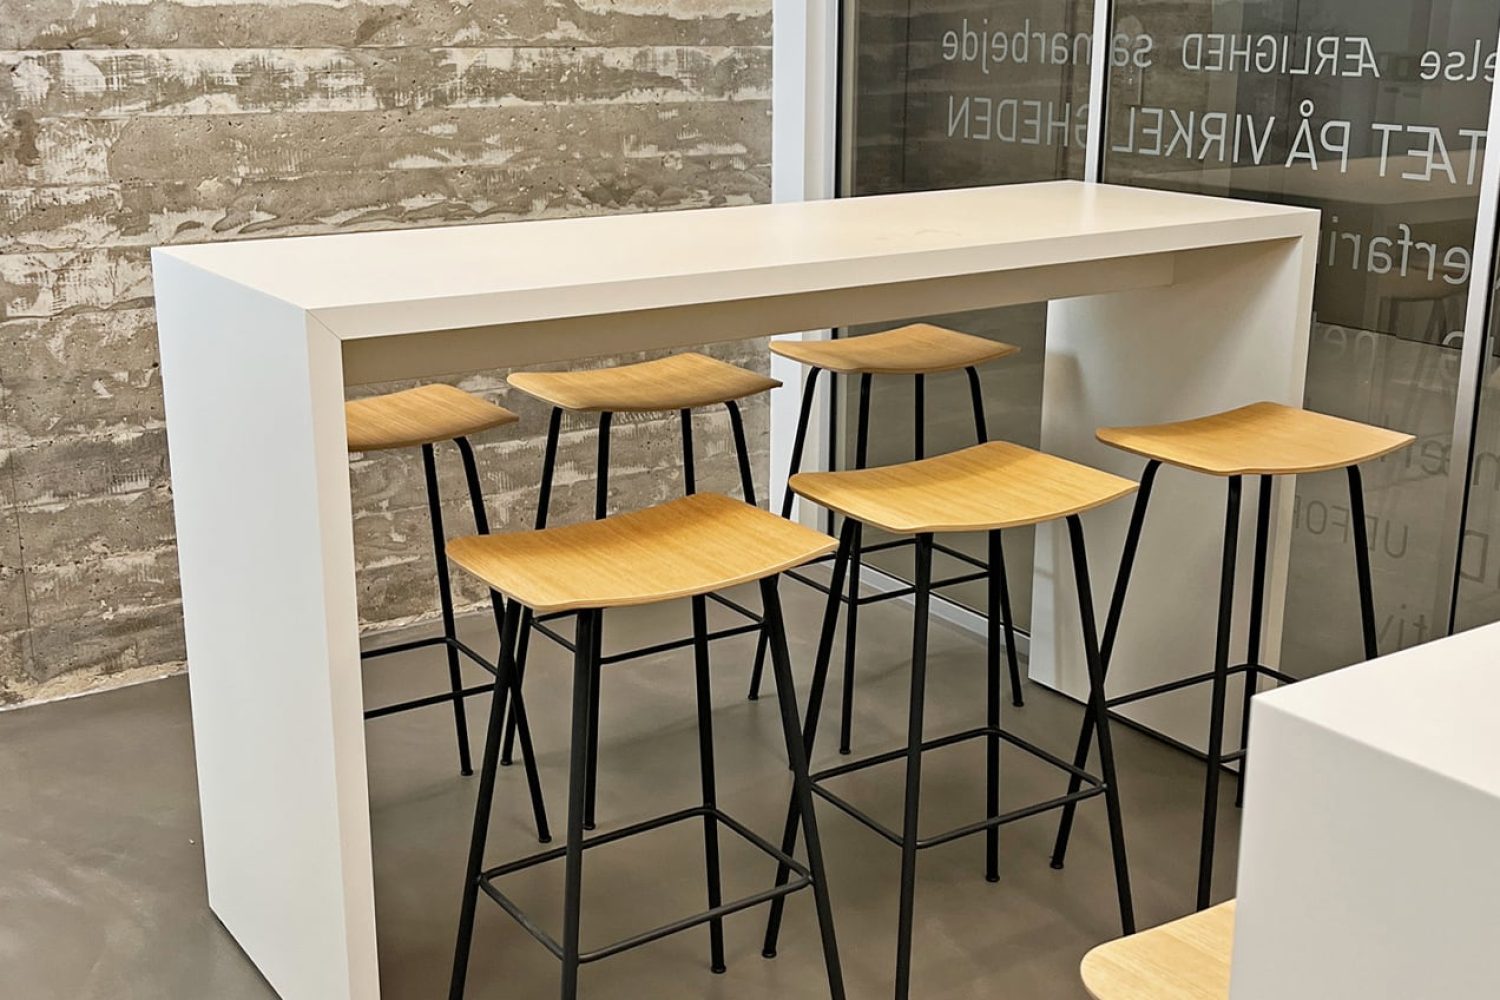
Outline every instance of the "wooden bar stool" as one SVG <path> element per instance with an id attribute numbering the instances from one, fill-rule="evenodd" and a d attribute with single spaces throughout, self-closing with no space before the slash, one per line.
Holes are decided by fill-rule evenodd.
<path id="1" fill-rule="evenodd" d="M 987 425 L 977 366 L 1019 353 L 1015 346 L 923 323 L 866 335 L 819 341 L 772 341 L 771 351 L 808 366 L 788 476 L 800 472 L 818 376 L 825 370 L 834 375 L 859 376 L 859 400 L 854 468 L 861 469 L 867 465 L 872 382 L 875 375 L 911 376 L 915 384 L 914 431 L 916 460 L 925 458 L 925 376 L 963 370 L 967 374 L 977 442 L 988 441 Z M 862 605 L 911 596 L 913 586 L 862 597 L 859 592 L 862 555 L 913 544 L 911 537 L 865 546 L 861 527 L 857 527 L 845 601 L 849 609 L 845 644 L 839 751 L 850 754 L 858 613 Z M 931 582 L 935 590 L 989 578 L 991 566 L 998 566 L 1000 609 L 1009 630 L 1012 621 L 1009 592 L 1001 548 L 995 538 L 984 561 L 938 542 L 934 550 L 969 566 L 969 572 Z M 1017 650 L 1007 639 L 1007 653 L 1013 705 L 1024 705 Z M 752 676 L 750 698 L 759 696 L 765 651 L 762 639 Z M 781 516 L 791 518 L 794 494 L 789 487 L 782 497 Z M 821 590 L 824 586 L 799 572 L 792 578 Z"/>
<path id="2" fill-rule="evenodd" d="M 1227 480 L 1227 505 L 1213 670 L 1106 700 L 1111 708 L 1211 682 L 1212 695 L 1197 897 L 1199 911 L 1210 905 L 1220 777 L 1223 764 L 1239 760 L 1242 792 L 1250 703 L 1262 676 L 1283 684 L 1296 679 L 1260 662 L 1273 478 L 1344 469 L 1347 474 L 1365 657 L 1379 656 L 1360 464 L 1405 448 L 1414 436 L 1267 401 L 1204 417 L 1154 426 L 1099 429 L 1099 441 L 1148 459 L 1127 534 L 1120 570 L 1122 579 L 1128 575 L 1136 553 L 1155 477 L 1163 463 Z M 1259 477 L 1247 659 L 1241 664 L 1229 664 L 1243 478 Z M 1228 754 L 1223 749 L 1228 678 L 1244 674 L 1244 704 L 1240 750 Z M 1107 668 L 1125 595 L 1118 583 L 1105 626 L 1104 657 Z M 1062 815 L 1053 857 L 1054 867 L 1062 867 L 1071 831 L 1072 809 Z M 1093 732 L 1086 720 L 1074 764 L 1087 760 Z"/>
<path id="3" fill-rule="evenodd" d="M 719 809 L 716 799 L 706 598 L 716 590 L 759 581 L 787 749 L 794 777 L 794 802 L 811 817 L 811 790 L 798 722 L 789 654 L 777 587 L 778 574 L 828 553 L 835 544 L 826 536 L 720 494 L 698 494 L 642 510 L 586 523 L 525 533 L 462 538 L 449 545 L 449 558 L 498 592 L 509 596 L 502 633 L 502 658 L 495 684 L 462 906 L 450 999 L 463 997 L 478 893 L 489 895 L 563 963 L 561 997 L 577 997 L 580 966 L 703 924 L 709 924 L 711 969 L 724 972 L 722 918 L 809 886 L 813 889 L 831 995 L 841 1000 L 844 994 L 817 826 L 807 824 L 807 864 L 803 865 Z M 597 641 L 604 609 L 657 603 L 691 598 L 702 804 L 590 838 L 584 837 L 588 773 L 595 750 L 593 720 L 601 663 Z M 483 866 L 506 697 L 519 692 L 514 654 L 523 607 L 538 616 L 563 611 L 579 615 L 579 633 L 574 648 L 570 775 L 566 846 L 493 868 Z M 583 851 L 693 818 L 703 822 L 708 910 L 608 945 L 584 951 L 580 942 Z M 565 859 L 564 917 L 561 943 L 535 924 L 495 884 L 501 877 L 556 859 Z M 718 836 L 722 825 L 797 875 L 749 896 L 725 903 L 721 894 Z M 830 632 L 820 654 L 826 662 Z"/>
<path id="4" fill-rule="evenodd" d="M 535 527 L 547 528 L 563 412 L 599 414 L 595 518 L 608 515 L 611 423 L 616 413 L 679 412 L 685 486 L 688 495 L 696 492 L 692 410 L 722 404 L 729 413 L 745 502 L 755 506 L 756 496 L 739 400 L 780 387 L 780 382 L 701 354 L 689 352 L 634 364 L 599 369 L 546 372 L 517 372 L 508 377 L 510 385 L 552 406 Z M 524 679 L 531 633 L 534 629 L 571 651 L 574 643 L 550 624 L 572 612 L 552 612 L 537 616 L 526 611 L 521 622 L 517 665 L 518 675 Z M 761 630 L 761 616 L 720 593 L 709 597 L 747 620 L 746 624 L 710 632 L 710 641 Z M 691 646 L 693 639 L 688 637 L 606 655 L 596 650 L 603 664 L 613 664 Z M 595 829 L 596 776 L 594 765 L 589 766 L 586 829 Z M 508 722 L 501 762 L 511 764 L 515 728 L 513 719 Z M 597 746 L 598 710 L 597 699 L 591 714 L 591 747 Z"/>
<path id="5" fill-rule="evenodd" d="M 1228 1000 L 1235 914 L 1235 903 L 1230 901 L 1208 910 L 1099 946 L 1088 953 L 1081 963 L 1081 978 L 1092 1000 Z"/>
<path id="6" fill-rule="evenodd" d="M 932 459 L 881 468 L 796 475 L 790 485 L 798 495 L 845 516 L 839 554 L 852 556 L 861 523 L 916 539 L 916 584 L 908 738 L 904 747 L 812 774 L 813 791 L 902 849 L 895 997 L 904 1000 L 910 994 L 917 852 L 979 833 L 986 833 L 986 878 L 998 882 L 998 829 L 1005 824 L 1099 795 L 1105 798 L 1122 926 L 1127 934 L 1135 929 L 1114 759 L 1103 693 L 1103 671 L 1097 639 L 1081 514 L 1132 493 L 1135 482 L 1016 445 L 996 441 Z M 999 617 L 991 613 L 988 637 L 986 722 L 981 727 L 933 739 L 925 738 L 923 720 L 934 535 L 949 532 L 996 532 L 1058 520 L 1067 520 L 1090 685 L 1089 713 L 1100 731 L 1100 777 L 1000 727 Z M 918 826 L 923 752 L 982 738 L 988 744 L 985 819 L 943 833 L 921 837 Z M 1004 742 L 1053 766 L 1088 788 L 1071 788 L 1066 795 L 1001 813 L 999 797 L 1000 744 Z M 831 779 L 902 759 L 906 766 L 904 819 L 901 831 L 891 830 L 827 787 Z M 820 658 L 813 678 L 805 725 L 804 745 L 811 754 L 826 678 L 826 663 Z M 774 955 L 779 932 L 780 906 L 773 903 L 763 954 Z M 789 854 L 795 842 L 799 813 L 796 805 L 789 812 L 782 849 Z M 999 579 L 996 565 L 990 575 L 992 595 Z M 839 601 L 830 599 L 829 616 L 837 616 Z M 788 875 L 784 866 L 778 871 L 778 883 Z"/>
<path id="7" fill-rule="evenodd" d="M 464 776 L 473 775 L 463 699 L 490 690 L 488 683 L 464 689 L 460 671 L 460 653 L 494 674 L 496 668 L 456 636 L 451 586 L 445 553 L 446 543 L 435 457 L 435 443 L 452 440 L 458 447 L 464 466 L 476 531 L 487 534 L 489 529 L 476 461 L 468 435 L 515 423 L 519 418 L 511 412 L 448 384 L 431 384 L 389 394 L 348 401 L 345 406 L 348 449 L 354 453 L 421 447 L 434 550 L 443 630 L 442 635 L 360 652 L 362 660 L 438 645 L 446 647 L 450 692 L 366 710 L 365 719 L 373 719 L 446 702 L 453 708 L 461 771 Z M 523 731 L 523 750 L 539 839 L 550 840 L 539 778 L 532 753 L 528 726 Z"/>

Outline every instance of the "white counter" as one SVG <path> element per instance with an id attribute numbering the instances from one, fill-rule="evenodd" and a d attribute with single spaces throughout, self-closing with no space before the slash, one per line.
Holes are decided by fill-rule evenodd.
<path id="1" fill-rule="evenodd" d="M 1500 676 L 1500 625 L 1490 625 L 1259 696 L 1253 704 L 1250 763 L 1241 844 L 1231 1000 L 1464 1000 L 1500 996 L 1495 950 L 1500 940 Z"/>
<path id="2" fill-rule="evenodd" d="M 286 1000 L 373 1000 L 378 990 L 351 511 L 342 401 L 346 384 L 518 365 L 1050 300 L 1041 443 L 1054 452 L 1134 477 L 1142 463 L 1095 443 L 1096 425 L 1177 419 L 1260 399 L 1301 403 L 1318 233 L 1315 211 L 1122 188 L 1056 183 L 812 203 L 207 245 L 156 250 L 154 267 L 211 906 Z M 1122 689 L 1199 671 L 1211 656 L 1215 593 L 1223 484 L 1164 472 L 1152 509 L 1114 664 Z M 1063 538 L 1038 533 L 1031 670 L 1035 678 L 1077 693 L 1084 677 L 1074 598 Z M 1097 594 L 1108 594 L 1128 513 L 1127 504 L 1087 517 Z M 1269 648 L 1275 650 L 1292 493 L 1284 490 L 1272 552 Z M 1168 705 L 1147 719 L 1201 742 L 1201 721 Z"/>

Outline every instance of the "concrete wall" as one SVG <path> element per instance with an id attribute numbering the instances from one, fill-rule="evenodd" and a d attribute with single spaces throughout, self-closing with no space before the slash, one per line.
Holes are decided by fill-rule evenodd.
<path id="1" fill-rule="evenodd" d="M 102 2 L 98 0 L 0 0 L 0 705 L 116 684 L 177 668 L 184 659 L 148 253 L 157 244 L 687 207 L 769 200 L 770 0 L 320 0 Z M 432 614 L 431 555 L 418 455 L 356 456 L 352 465 L 363 614 L 369 623 L 396 622 Z M 459 382 L 523 413 L 524 425 L 484 436 L 479 442 L 492 520 L 500 529 L 530 522 L 545 414 L 504 388 L 503 373 L 486 371 Z M 625 420 L 616 425 L 615 505 L 630 506 L 672 495 L 676 480 L 654 470 L 676 466 L 675 439 L 660 422 Z M 592 432 L 570 423 L 562 457 L 560 517 L 591 512 Z M 703 484 L 725 489 L 735 481 L 726 420 L 716 413 L 700 427 Z M 452 527 L 469 524 L 455 455 L 442 455 Z M 767 450 L 766 407 L 762 399 L 747 410 L 753 448 Z M 763 367 L 763 346 L 745 343 L 717 353 Z"/>

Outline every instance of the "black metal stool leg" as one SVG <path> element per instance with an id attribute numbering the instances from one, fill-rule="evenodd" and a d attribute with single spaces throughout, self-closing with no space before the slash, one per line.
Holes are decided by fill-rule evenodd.
<path id="1" fill-rule="evenodd" d="M 696 493 L 695 453 L 693 441 L 692 418 L 692 410 L 683 408 L 679 413 L 684 474 L 684 494 L 689 495 Z"/>
<path id="2" fill-rule="evenodd" d="M 788 472 L 788 480 L 801 469 L 818 376 L 821 370 L 811 367 L 805 380 L 801 398 L 798 422 L 796 427 L 790 464 Z M 767 636 L 763 629 L 758 640 L 748 698 L 753 701 L 759 698 L 767 648 Z M 783 492 L 780 514 L 784 518 L 791 518 L 794 502 L 794 495 L 788 485 Z"/>
<path id="3" fill-rule="evenodd" d="M 1229 477 L 1213 680 L 1209 736 L 1206 760 L 1207 772 L 1196 907 L 1200 911 L 1210 906 L 1221 774 L 1229 657 L 1236 579 L 1236 560 L 1242 488 L 1242 476 Z"/>
<path id="4" fill-rule="evenodd" d="M 514 657 L 512 657 L 512 667 L 509 673 L 510 698 L 509 703 L 511 716 L 516 722 L 520 740 L 522 756 L 539 842 L 546 843 L 551 841 L 550 829 L 545 807 L 545 802 L 520 683 L 520 679 L 514 668 Z M 502 599 L 500 594 L 491 591 L 491 601 L 498 631 L 504 636 L 505 626 L 502 614 Z"/>
<path id="5" fill-rule="evenodd" d="M 914 460 L 923 460 L 926 456 L 925 409 L 925 375 L 917 374 L 914 378 Z"/>
<path id="6" fill-rule="evenodd" d="M 704 806 L 711 810 L 717 806 L 712 713 L 710 665 L 706 598 L 699 596 L 691 599 L 694 641 L 695 683 L 697 699 L 701 783 Z M 704 818 L 705 859 L 709 909 L 717 909 L 722 903 L 718 822 L 714 815 L 708 813 Z M 715 973 L 726 972 L 722 919 L 715 919 L 709 923 L 710 935 L 711 969 Z"/>
<path id="7" fill-rule="evenodd" d="M 1080 517 L 1073 515 L 1067 518 L 1080 610 L 1080 622 L 1090 681 L 1090 708 L 1098 733 L 1101 768 L 1123 934 L 1130 935 L 1136 930 L 1123 827 L 1122 811 L 1104 688 L 1104 661 L 1099 648 L 1083 530 Z"/>
<path id="8" fill-rule="evenodd" d="M 810 759 L 814 748 L 838 624 L 842 586 L 858 522 L 847 518 L 841 532 L 840 545 L 835 558 L 830 586 L 826 601 L 803 729 L 804 758 Z M 763 956 L 774 958 L 785 902 L 784 896 L 772 901 L 763 946 Z M 789 805 L 781 847 L 782 854 L 790 856 L 795 849 L 801 807 L 795 793 Z M 775 883 L 777 887 L 786 885 L 791 871 L 783 864 L 779 864 Z"/>
<path id="9" fill-rule="evenodd" d="M 986 781 L 986 817 L 992 819 L 1000 815 L 1000 738 L 995 733 L 1001 722 L 1001 683 L 999 642 L 1003 623 L 1005 639 L 1017 705 L 1019 705 L 1019 677 L 1014 633 L 1005 578 L 1001 534 L 998 530 L 988 533 L 988 559 L 989 571 L 987 613 L 987 724 L 992 731 L 987 740 Z M 999 882 L 999 828 L 991 827 L 986 832 L 986 879 L 991 882 Z"/>
<path id="10" fill-rule="evenodd" d="M 863 525 L 857 526 L 848 575 L 847 610 L 839 752 L 847 756 L 851 751 L 853 703 L 854 697 L 861 568 L 862 562 Z M 862 374 L 860 382 L 860 396 L 857 427 L 855 469 L 863 469 L 867 466 L 870 400 L 872 377 L 868 374 Z"/>
<path id="11" fill-rule="evenodd" d="M 590 687 L 591 698 L 586 739 L 587 758 L 585 779 L 586 787 L 586 800 L 584 818 L 584 830 L 596 830 L 596 814 L 601 697 L 602 675 L 603 616 L 602 610 L 592 632 L 592 643 L 591 658 L 594 674 Z"/>
<path id="12" fill-rule="evenodd" d="M 579 976 L 584 817 L 588 790 L 586 775 L 594 748 L 589 746 L 590 715 L 596 700 L 594 686 L 599 674 L 595 639 L 600 623 L 601 611 L 590 610 L 579 612 L 575 645 L 574 684 L 571 720 L 571 739 L 568 818 L 566 836 L 562 972 L 560 996 L 564 1000 L 577 1000 Z"/>
<path id="13" fill-rule="evenodd" d="M 806 745 L 808 737 L 798 732 L 797 708 L 790 659 L 776 577 L 761 580 L 761 592 L 786 748 L 794 776 L 794 800 L 803 820 L 808 860 L 826 970 L 832 1000 L 845 1000 L 845 991 L 837 946 L 827 874 L 815 812 Z M 826 658 L 821 668 L 826 676 Z"/>
<path id="14" fill-rule="evenodd" d="M 895 986 L 895 1000 L 906 1000 L 910 993 L 917 860 L 919 831 L 919 818 L 928 626 L 930 608 L 933 535 L 925 534 L 916 537 L 915 598 L 910 697 L 903 824 Z"/>
<path id="15" fill-rule="evenodd" d="M 592 633 L 594 670 L 595 676 L 590 688 L 593 701 L 590 706 L 587 745 L 586 789 L 586 803 L 583 828 L 591 831 L 596 828 L 597 778 L 599 730 L 602 646 L 602 611 Z M 613 413 L 603 411 L 600 415 L 597 446 L 595 518 L 604 519 L 608 512 L 608 492 L 610 465 L 610 442 Z"/>
<path id="16" fill-rule="evenodd" d="M 998 579 L 1001 612 L 1004 618 L 1008 664 L 1012 690 L 1012 702 L 1015 707 L 1024 707 L 1024 700 L 1010 599 L 1008 576 L 1004 563 L 1004 555 L 997 536 L 993 540 L 989 557 L 992 582 Z M 977 443 L 983 444 L 988 442 L 987 421 L 978 369 L 971 366 L 965 369 L 968 379 Z M 998 563 L 999 569 L 996 577 L 995 567 Z M 997 831 L 992 831 L 992 835 L 997 835 Z"/>
<path id="17" fill-rule="evenodd" d="M 1253 557 L 1252 590 L 1243 695 L 1240 740 L 1241 756 L 1239 760 L 1235 804 L 1238 809 L 1243 806 L 1246 774 L 1251 702 L 1258 690 L 1261 662 L 1263 625 L 1273 477 L 1262 475 L 1260 479 L 1257 503 L 1255 545 Z"/>
<path id="18" fill-rule="evenodd" d="M 859 587 L 861 563 L 861 549 L 863 541 L 863 525 L 856 522 L 854 526 L 854 538 L 846 580 L 848 609 L 845 624 L 844 656 L 839 739 L 839 754 L 846 755 L 851 754 L 852 720 L 854 696 Z"/>
<path id="19" fill-rule="evenodd" d="M 501 630 L 501 647 L 497 662 L 498 668 L 493 689 L 485 747 L 483 752 L 469 857 L 467 863 L 459 926 L 449 994 L 450 1000 L 463 1000 L 474 926 L 475 910 L 480 889 L 479 882 L 493 801 L 502 724 L 509 687 L 508 675 L 511 670 L 511 652 L 519 619 L 519 606 L 512 603 L 503 615 L 504 624 Z"/>
<path id="20" fill-rule="evenodd" d="M 1100 653 L 1101 679 L 1106 678 L 1123 611 L 1124 604 L 1154 483 L 1161 466 L 1161 462 L 1153 460 L 1145 467 L 1133 509 L 1111 599 Z M 1070 801 L 1063 809 L 1050 866 L 1056 869 L 1063 869 L 1077 805 Z M 1095 727 L 1093 712 L 1085 712 L 1073 764 L 1080 770 L 1086 769 Z M 1068 795 L 1076 795 L 1082 787 L 1082 781 L 1075 775 L 1069 780 Z"/>
<path id="21" fill-rule="evenodd" d="M 563 412 L 561 408 L 554 407 L 551 411 L 542 466 L 537 510 L 533 527 L 539 530 L 546 527 L 548 518 L 557 458 Z M 534 617 L 532 610 L 526 607 L 520 625 L 519 644 L 515 659 L 518 684 L 523 684 Z M 515 736 L 515 719 L 510 717 L 507 722 L 500 761 L 502 766 L 508 766 L 513 762 L 512 754 Z"/>
<path id="22" fill-rule="evenodd" d="M 989 558 L 991 586 L 998 590 L 999 609 L 1003 617 L 1003 626 L 1007 656 L 1007 663 L 1012 692 L 1012 703 L 1015 708 L 1024 707 L 1024 700 L 1017 642 L 1001 533 L 991 532 Z"/>
<path id="23" fill-rule="evenodd" d="M 730 418 L 735 446 L 743 497 L 747 503 L 754 507 L 758 505 L 757 497 L 742 414 L 737 402 L 730 401 L 726 405 Z"/>
<path id="24" fill-rule="evenodd" d="M 1347 470 L 1360 601 L 1364 651 L 1367 659 L 1373 659 L 1379 656 L 1377 627 L 1373 596 L 1372 578 L 1366 521 L 1364 495 L 1361 472 L 1357 466 L 1349 466 Z"/>
<path id="25" fill-rule="evenodd" d="M 465 777 L 473 774 L 458 650 L 454 644 L 456 636 L 451 584 L 446 557 L 446 537 L 443 525 L 439 488 L 433 445 L 423 444 L 422 453 L 437 575 L 440 603 L 452 697 L 461 773 Z"/>
<path id="26" fill-rule="evenodd" d="M 544 799 L 529 725 L 526 715 L 519 670 L 513 665 L 511 672 L 511 683 L 514 690 L 509 705 L 510 717 L 517 721 L 521 737 L 523 757 L 539 841 L 545 843 L 551 840 L 545 809 Z M 477 531 L 480 535 L 489 535 L 489 527 L 477 465 L 471 445 L 465 437 L 455 439 L 462 457 Z M 491 602 L 496 621 L 497 635 L 503 635 L 505 628 L 499 595 L 492 592 Z M 529 608 L 522 612 L 522 623 L 528 620 Z"/>
<path id="27" fill-rule="evenodd" d="M 987 423 L 978 369 L 972 365 L 965 369 L 968 379 L 975 425 L 977 443 L 983 444 L 988 442 Z"/>

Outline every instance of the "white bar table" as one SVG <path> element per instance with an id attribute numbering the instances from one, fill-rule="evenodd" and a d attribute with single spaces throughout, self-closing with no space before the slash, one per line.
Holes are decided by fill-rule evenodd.
<path id="1" fill-rule="evenodd" d="M 1495 718 L 1500 689 L 1500 625 L 1490 625 L 1258 696 L 1255 700 L 1238 880 L 1237 914 L 1230 997 L 1234 1000 L 1418 1000 L 1463 1000 L 1500 995 L 1495 949 L 1500 933 L 1500 732 Z"/>
<path id="2" fill-rule="evenodd" d="M 210 906 L 285 1000 L 370 1000 L 379 994 L 349 481 L 342 402 L 346 385 L 688 345 L 1027 302 L 1050 301 L 1042 444 L 1059 453 L 1133 476 L 1140 464 L 1094 443 L 1094 426 L 1179 418 L 1258 399 L 1301 402 L 1319 216 L 1313 211 L 1167 193 L 1065 182 L 849 200 L 162 248 L 153 255 Z M 1217 580 L 1223 490 L 1186 476 L 1159 489 L 1143 548 L 1115 666 L 1123 684 L 1146 683 L 1198 669 L 1211 649 L 1213 601 L 1195 600 Z M 1083 690 L 1077 626 L 1061 539 L 1038 537 L 1032 675 L 1067 691 Z M 1098 594 L 1108 594 L 1128 509 L 1089 519 Z M 1273 596 L 1284 582 L 1288 491 L 1273 551 Z"/>

